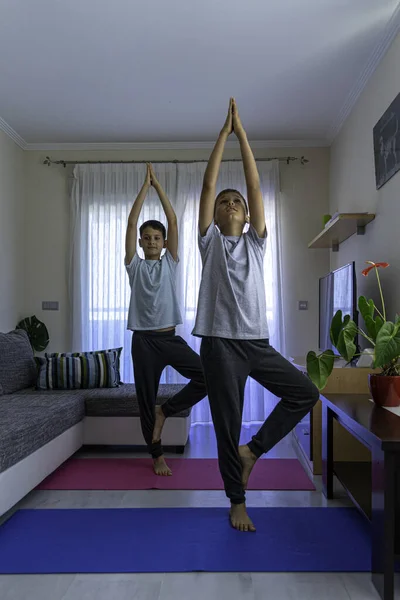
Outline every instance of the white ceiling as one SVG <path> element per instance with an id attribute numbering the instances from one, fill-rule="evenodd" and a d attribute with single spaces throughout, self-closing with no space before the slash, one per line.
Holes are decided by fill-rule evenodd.
<path id="1" fill-rule="evenodd" d="M 235 96 L 250 140 L 329 141 L 338 129 L 366 79 L 376 66 L 399 28 L 399 0 L 196 0 L 0 0 L 0 116 L 5 130 L 22 138 L 21 145 L 71 143 L 199 142 L 213 140 L 223 123 L 230 95 Z"/>

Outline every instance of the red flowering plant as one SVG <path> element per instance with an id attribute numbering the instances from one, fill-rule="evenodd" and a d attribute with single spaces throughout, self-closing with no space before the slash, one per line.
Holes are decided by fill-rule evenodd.
<path id="1" fill-rule="evenodd" d="M 364 295 L 358 298 L 358 307 L 365 324 L 365 330 L 357 326 L 348 314 L 343 316 L 341 309 L 337 311 L 332 320 L 330 330 L 330 338 L 333 345 L 343 359 L 350 363 L 356 355 L 356 346 L 355 339 L 358 334 L 365 338 L 374 349 L 373 360 L 373 368 L 382 368 L 382 375 L 391 376 L 400 376 L 400 317 L 396 314 L 394 322 L 387 320 L 385 304 L 379 273 L 379 268 L 386 268 L 390 265 L 385 262 L 375 263 L 367 260 L 368 267 L 362 271 L 363 276 L 367 276 L 371 271 L 375 270 L 380 294 L 381 310 L 377 307 L 372 299 L 367 300 Z M 324 388 L 333 369 L 335 358 L 333 350 L 326 350 L 318 355 L 311 350 L 307 355 L 307 371 L 311 379 L 320 390 Z"/>

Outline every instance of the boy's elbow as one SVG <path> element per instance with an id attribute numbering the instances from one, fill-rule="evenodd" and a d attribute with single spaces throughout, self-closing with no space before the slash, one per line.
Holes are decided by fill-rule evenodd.
<path id="1" fill-rule="evenodd" d="M 127 227 L 127 231 L 131 233 L 131 232 L 136 231 L 137 227 L 137 219 L 133 218 L 129 218 L 131 219 L 128 219 Z"/>
<path id="2" fill-rule="evenodd" d="M 251 182 L 247 183 L 247 190 L 248 194 L 256 194 L 260 193 L 260 182 L 258 176 L 254 178 L 255 179 Z"/>
<path id="3" fill-rule="evenodd" d="M 213 190 L 215 185 L 215 181 L 210 179 L 210 180 L 206 178 L 203 181 L 203 185 L 202 187 L 204 192 L 209 192 Z"/>

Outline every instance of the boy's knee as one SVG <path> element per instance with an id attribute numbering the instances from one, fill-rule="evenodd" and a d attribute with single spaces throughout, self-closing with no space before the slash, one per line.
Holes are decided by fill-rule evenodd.
<path id="1" fill-rule="evenodd" d="M 205 379 L 204 374 L 202 369 L 196 373 L 192 379 L 196 384 L 203 386 L 205 386 Z"/>
<path id="2" fill-rule="evenodd" d="M 302 389 L 301 395 L 303 400 L 310 406 L 310 410 L 317 403 L 319 399 L 320 393 L 318 389 L 308 376 L 309 375 L 304 375 L 304 379 Z"/>
<path id="3" fill-rule="evenodd" d="M 310 403 L 313 408 L 318 401 L 320 396 L 320 392 L 313 382 L 310 381 Z"/>

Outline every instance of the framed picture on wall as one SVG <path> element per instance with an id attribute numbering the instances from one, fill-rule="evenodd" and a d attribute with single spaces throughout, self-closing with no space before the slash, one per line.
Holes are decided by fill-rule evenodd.
<path id="1" fill-rule="evenodd" d="M 373 131 L 374 147 L 376 188 L 379 189 L 400 170 L 400 93 L 398 95 L 374 127 Z"/>

